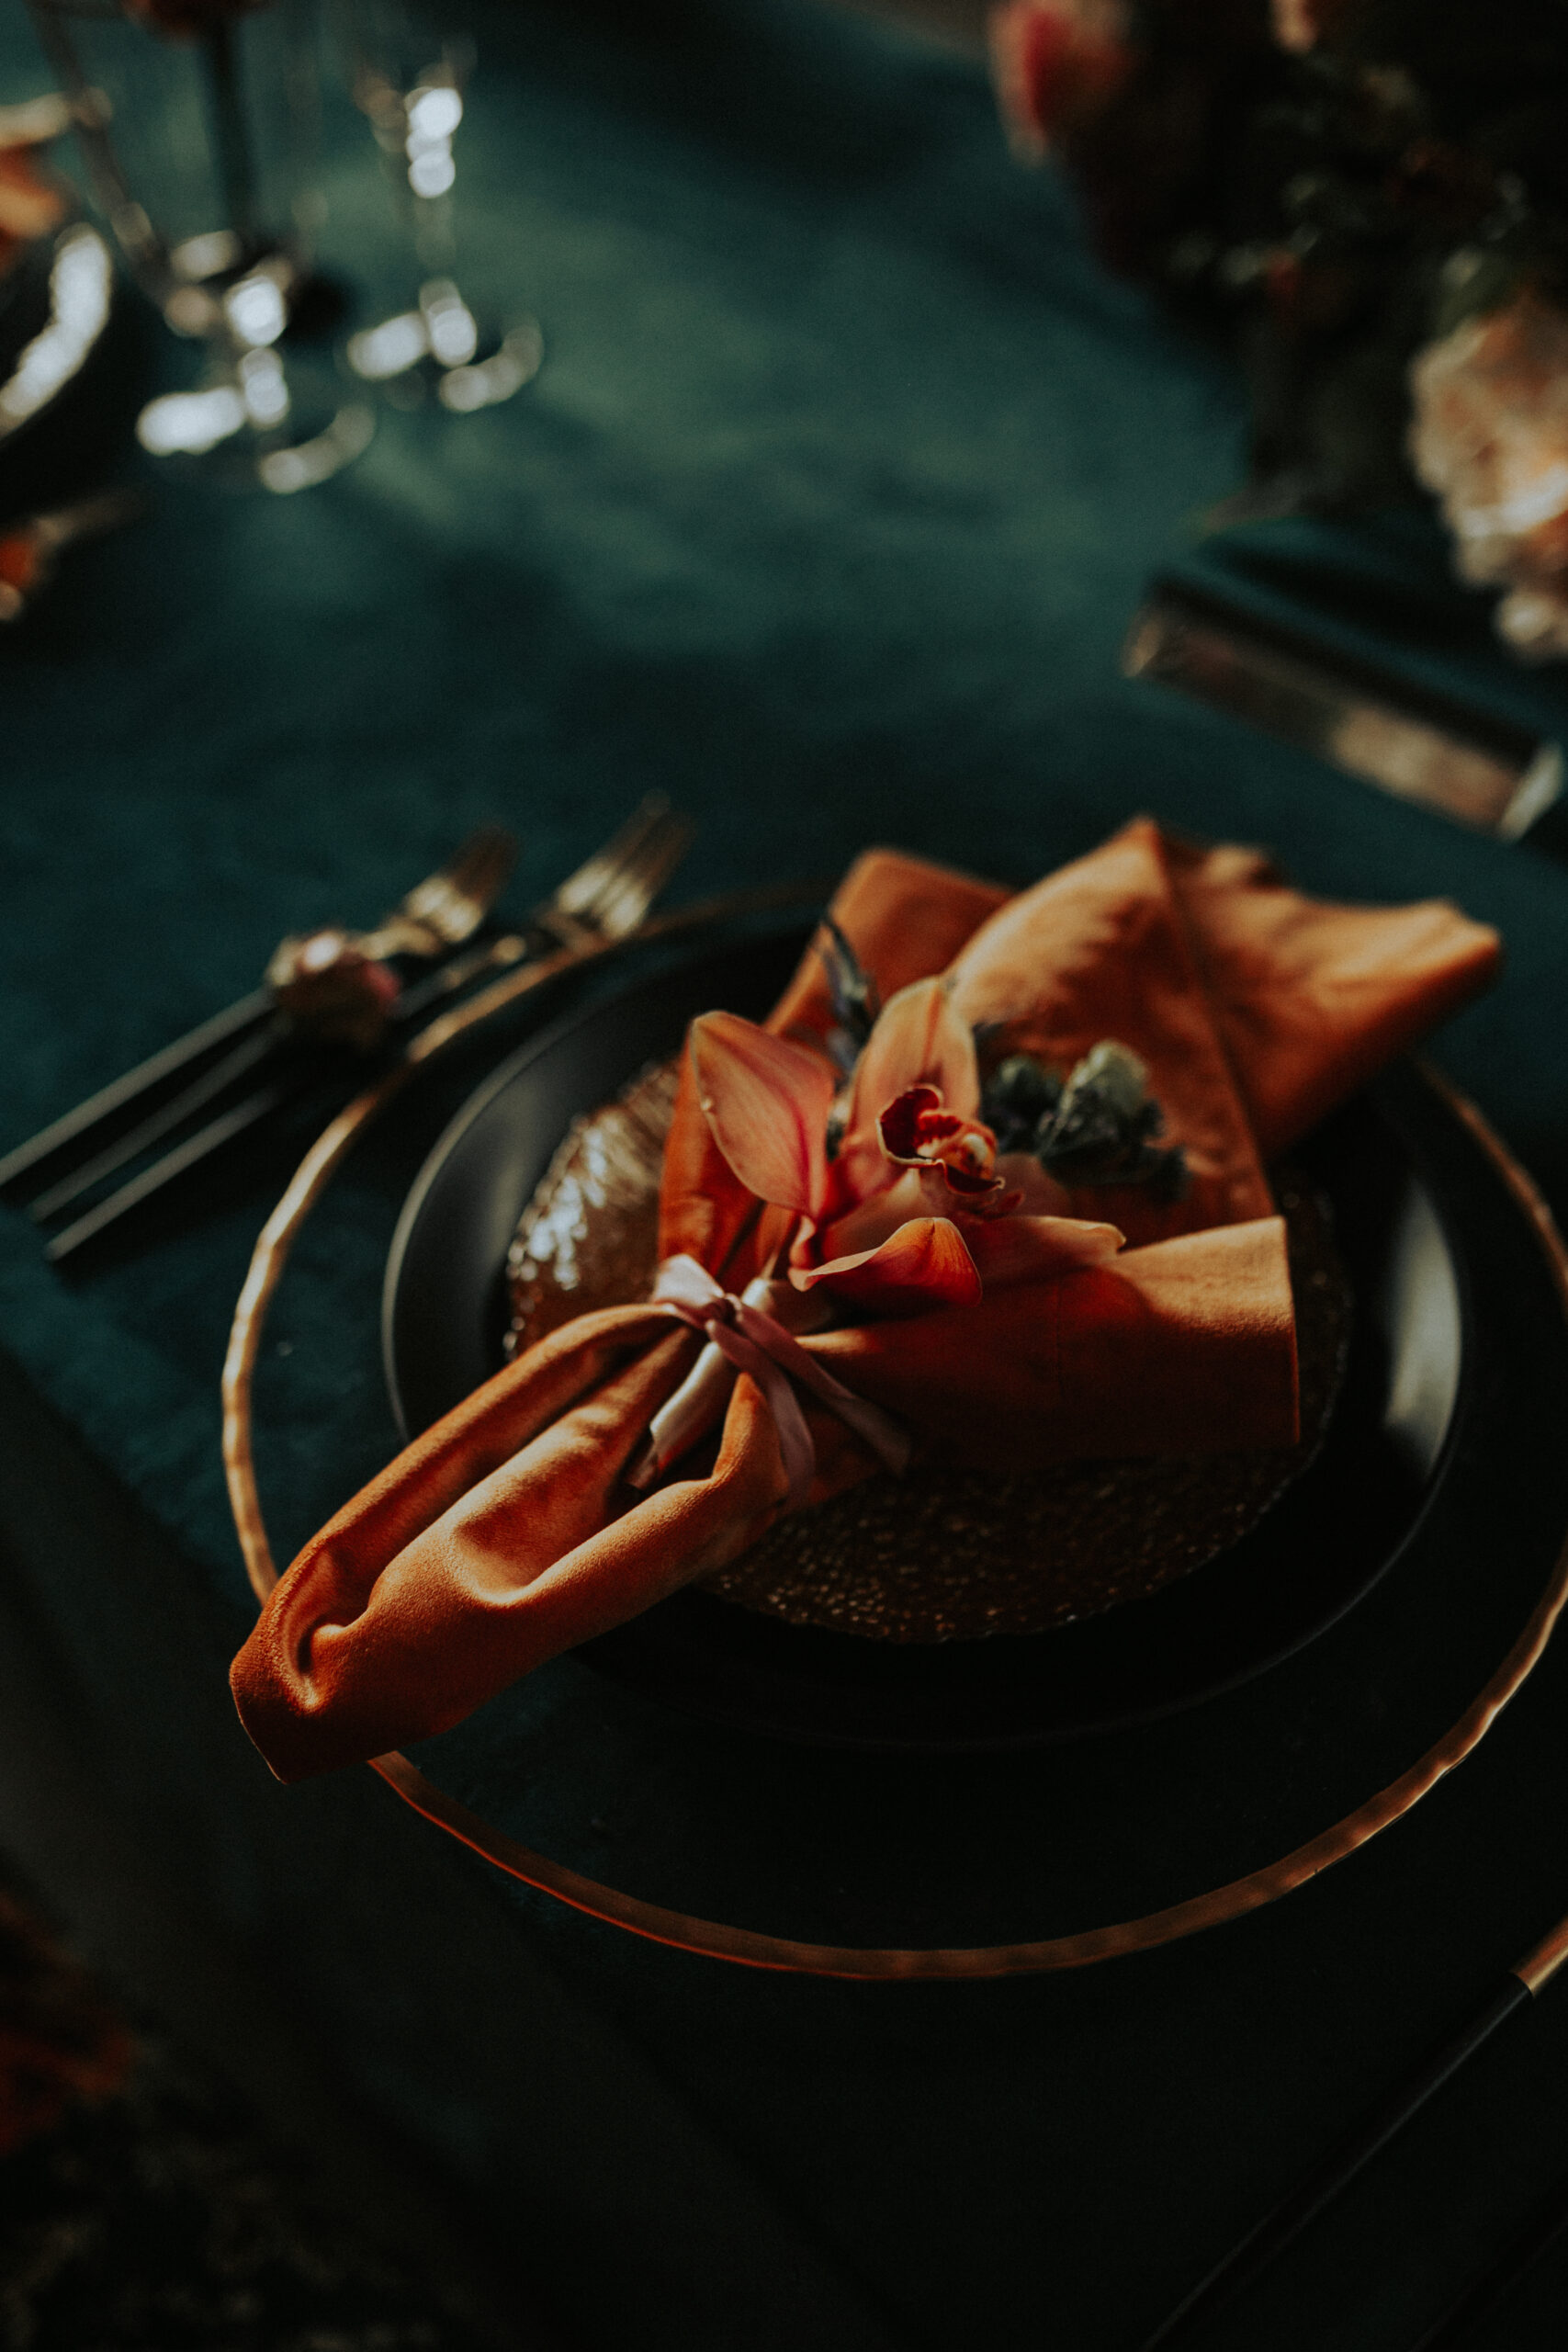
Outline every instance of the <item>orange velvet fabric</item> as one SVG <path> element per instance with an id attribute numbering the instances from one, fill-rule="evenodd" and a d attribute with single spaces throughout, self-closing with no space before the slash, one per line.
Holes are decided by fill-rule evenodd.
<path id="1" fill-rule="evenodd" d="M 1486 982 L 1497 962 L 1497 938 L 1444 904 L 1381 910 L 1328 907 L 1294 894 L 1254 852 L 1178 843 L 1140 819 L 1096 852 L 1019 896 L 886 850 L 869 851 L 845 876 L 833 912 L 886 998 L 908 982 L 945 971 L 964 1021 L 1005 1023 L 1009 1044 L 1062 1066 L 1107 1035 L 1140 1052 L 1194 1180 L 1182 1202 L 1164 1205 L 1132 1189 L 1070 1195 L 1068 1213 L 1120 1223 L 1133 1245 L 1107 1264 L 992 1291 L 976 1305 L 814 1333 L 803 1341 L 843 1384 L 898 1416 L 930 1458 L 1000 1469 L 1101 1454 L 1192 1453 L 1289 1442 L 1296 1426 L 1293 1318 L 1284 1244 L 1263 1166 L 1377 1067 Z M 659 1306 L 626 1306 L 581 1317 L 529 1351 L 405 1451 L 313 1539 L 277 1587 L 233 1667 L 233 1692 L 247 1730 L 282 1779 L 319 1773 L 446 1728 L 536 1665 L 733 1559 L 786 1508 L 788 1484 L 768 1407 L 749 1376 L 736 1380 L 710 1468 L 703 1457 L 640 1497 L 622 1476 L 653 1414 L 689 1372 L 701 1342 Z M 769 1261 L 789 1221 L 753 1200 L 714 1145 L 688 1066 L 667 1153 L 660 1231 L 662 1254 L 689 1253 L 734 1290 Z M 875 1465 L 840 1421 L 807 1402 L 818 1462 L 810 1502 L 841 1490 Z M 819 958 L 809 953 L 768 1024 L 795 1038 L 822 1037 L 833 1019 Z"/>
<path id="2" fill-rule="evenodd" d="M 1108 1263 L 988 1295 L 976 1305 L 902 1321 L 870 1323 L 827 1332 L 810 1344 L 837 1378 L 897 1416 L 919 1436 L 928 1453 L 979 1469 L 1022 1470 L 1094 1455 L 1184 1454 L 1289 1443 L 1297 1432 L 1293 1318 L 1282 1221 L 1271 1216 L 1130 1250 Z"/>
<path id="3" fill-rule="evenodd" d="M 1226 1223 L 1271 1216 L 1274 1206 L 1241 1095 L 1199 967 L 1184 908 L 1158 828 L 1140 820 L 1091 855 L 1062 869 L 998 909 L 969 940 L 952 964 L 953 1006 L 970 1026 L 1002 1022 L 1010 1046 L 1066 1070 L 1101 1038 L 1117 1038 L 1147 1062 L 1170 1136 L 1184 1148 L 1191 1182 L 1183 1200 L 1162 1205 L 1136 1188 L 1100 1188 L 1070 1195 L 1071 1214 L 1113 1221 L 1137 1244 Z"/>

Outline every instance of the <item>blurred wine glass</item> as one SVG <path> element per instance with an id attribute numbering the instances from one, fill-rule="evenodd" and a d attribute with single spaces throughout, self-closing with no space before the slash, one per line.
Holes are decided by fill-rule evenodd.
<path id="1" fill-rule="evenodd" d="M 208 473 L 288 492 L 328 479 L 364 449 L 375 426 L 365 400 L 346 397 L 331 350 L 311 352 L 308 336 L 324 306 L 310 254 L 322 205 L 313 178 L 319 138 L 320 74 L 318 26 L 310 0 L 28 0 L 40 38 L 66 91 L 93 191 L 132 273 L 175 334 L 200 345 L 204 360 L 195 386 L 152 401 L 139 417 L 138 436 L 152 455 L 181 458 Z"/>
<path id="2" fill-rule="evenodd" d="M 537 373 L 544 351 L 538 323 L 525 312 L 499 322 L 475 307 L 459 280 L 457 226 L 457 138 L 475 53 L 472 39 L 449 18 L 445 0 L 338 0 L 338 17 L 352 96 L 371 129 L 410 250 L 409 305 L 353 335 L 345 347 L 349 365 L 364 381 L 394 387 L 407 399 L 432 390 L 448 411 L 464 414 L 508 400 Z"/>

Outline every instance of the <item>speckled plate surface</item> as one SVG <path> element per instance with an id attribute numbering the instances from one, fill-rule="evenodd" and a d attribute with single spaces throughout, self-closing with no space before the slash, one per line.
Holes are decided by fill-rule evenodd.
<path id="1" fill-rule="evenodd" d="M 683 1709 L 773 1736 L 860 1747 L 942 1749 L 1035 1745 L 1158 1716 L 1243 1682 L 1311 1641 L 1371 1590 L 1427 1508 L 1443 1476 L 1446 1437 L 1464 1385 L 1462 1274 L 1432 1180 L 1433 1156 L 1413 1144 L 1410 1105 L 1440 1133 L 1452 1117 L 1420 1076 L 1407 1069 L 1331 1121 L 1302 1154 L 1302 1190 L 1325 1198 L 1358 1309 L 1343 1383 L 1315 1461 L 1240 1538 L 1166 1589 L 1048 1629 L 960 1640 L 873 1640 L 821 1623 L 791 1623 L 704 1591 L 684 1592 L 580 1654 L 604 1671 Z M 437 1144 L 405 1206 L 389 1263 L 383 1330 L 389 1382 L 405 1430 L 424 1428 L 502 1363 L 510 1313 L 504 1269 L 518 1218 L 572 1126 L 676 1046 L 692 1014 L 718 1003 L 758 1013 L 775 997 L 800 944 L 794 936 L 693 962 L 526 1046 L 491 1076 Z"/>

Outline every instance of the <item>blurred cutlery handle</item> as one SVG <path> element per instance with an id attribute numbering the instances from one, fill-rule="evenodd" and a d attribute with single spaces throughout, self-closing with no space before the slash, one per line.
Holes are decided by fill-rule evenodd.
<path id="1" fill-rule="evenodd" d="M 1178 581 L 1156 580 L 1126 638 L 1121 661 L 1124 674 L 1166 684 L 1314 753 L 1342 771 L 1477 830 L 1515 841 L 1557 799 L 1563 787 L 1561 748 L 1503 718 L 1417 686 L 1372 662 L 1359 661 L 1321 639 L 1263 619 L 1215 594 Z"/>

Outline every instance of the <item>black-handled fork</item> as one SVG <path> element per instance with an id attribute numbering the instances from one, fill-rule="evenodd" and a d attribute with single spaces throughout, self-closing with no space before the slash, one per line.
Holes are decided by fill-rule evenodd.
<path id="1" fill-rule="evenodd" d="M 534 910 L 522 929 L 476 945 L 400 991 L 382 1041 L 383 1052 L 396 1053 L 418 1017 L 481 979 L 534 959 L 625 937 L 637 928 L 684 854 L 693 828 L 658 795 L 646 800 L 619 832 Z M 45 1254 L 58 1264 L 231 1143 L 329 1083 L 339 1097 L 361 1081 L 358 1073 L 344 1080 L 344 1056 L 330 1061 L 308 1052 L 280 1062 L 276 1073 L 93 1204 L 51 1238 Z M 211 1103 L 242 1072 L 209 1071 L 70 1179 L 59 1179 L 31 1206 L 40 1220 L 75 1203 Z M 236 1063 L 246 1049 L 242 1045 L 225 1061 Z"/>
<path id="2" fill-rule="evenodd" d="M 229 1084 L 247 1073 L 259 1061 L 258 1038 L 269 1052 L 294 1034 L 273 988 L 264 985 L 238 1000 L 87 1098 L 0 1159 L 0 1193 L 13 1195 L 38 1169 L 51 1169 L 50 1190 L 62 1182 L 67 1163 L 78 1165 L 78 1147 L 94 1159 L 125 1136 L 120 1123 L 141 1105 L 167 1100 L 166 1090 L 187 1071 L 198 1071 L 209 1091 L 186 1103 L 183 1118 L 221 1090 L 209 1084 L 220 1065 L 212 1058 L 224 1047 Z M 366 934 L 344 935 L 359 953 L 430 960 L 467 942 L 483 923 L 512 872 L 518 848 L 514 836 L 500 826 L 486 826 L 470 837 L 446 864 L 418 884 Z M 158 1138 L 148 1134 L 141 1148 Z"/>

